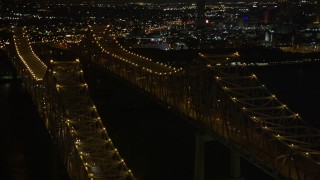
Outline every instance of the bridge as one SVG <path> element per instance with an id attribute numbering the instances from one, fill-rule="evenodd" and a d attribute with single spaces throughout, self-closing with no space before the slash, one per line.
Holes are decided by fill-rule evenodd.
<path id="1" fill-rule="evenodd" d="M 220 58 L 212 59 L 213 63 L 196 67 L 191 67 L 184 69 L 178 69 L 131 52 L 123 47 L 117 41 L 114 34 L 108 26 L 90 26 L 87 33 L 77 47 L 81 49 L 82 55 L 106 70 L 115 74 L 151 96 L 159 102 L 183 117 L 200 125 L 205 132 L 219 140 L 224 144 L 277 179 L 320 179 L 319 142 L 320 131 L 310 125 L 297 114 L 293 112 L 279 100 L 259 81 L 255 75 L 248 72 L 245 67 L 239 67 L 230 66 L 228 61 Z"/>
<path id="2" fill-rule="evenodd" d="M 70 51 L 79 52 L 79 56 L 90 59 L 93 63 L 125 80 L 174 112 L 197 125 L 203 132 L 216 139 L 272 176 L 276 179 L 313 180 L 320 178 L 320 146 L 319 142 L 320 130 L 311 126 L 277 99 L 264 85 L 260 83 L 256 76 L 248 72 L 244 66 L 230 66 L 229 61 L 219 58 L 210 60 L 211 64 L 199 64 L 185 68 L 177 68 L 131 52 L 120 45 L 108 26 L 89 26 L 88 30 L 82 41 L 70 48 Z M 12 41 L 15 46 L 9 53 L 19 74 L 27 85 L 30 94 L 53 139 L 57 141 L 57 145 L 70 177 L 74 179 L 135 179 L 132 173 L 127 167 L 112 143 L 87 92 L 87 86 L 82 78 L 82 74 L 78 61 L 55 61 L 47 62 L 36 55 L 33 51 L 24 29 L 20 28 L 14 28 L 14 37 Z"/>
<path id="3" fill-rule="evenodd" d="M 40 58 L 35 52 L 30 42 L 26 28 L 18 27 L 12 28 L 13 37 L 10 43 L 6 48 L 18 75 L 20 76 L 26 86 L 29 93 L 51 137 L 54 141 L 58 148 L 59 153 L 66 169 L 71 179 L 83 180 L 92 179 L 119 179 L 128 180 L 135 179 L 131 171 L 128 167 L 111 140 L 91 99 L 88 93 L 88 87 L 83 78 L 83 73 L 78 59 L 72 59 L 68 61 L 62 61 L 44 58 Z"/>

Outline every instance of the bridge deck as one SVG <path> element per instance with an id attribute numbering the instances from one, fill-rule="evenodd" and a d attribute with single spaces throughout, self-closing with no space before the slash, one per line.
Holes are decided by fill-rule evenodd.
<path id="1" fill-rule="evenodd" d="M 99 116 L 95 106 L 91 99 L 87 90 L 87 86 L 82 79 L 82 72 L 79 61 L 69 61 L 63 62 L 51 61 L 57 82 L 56 86 L 59 94 L 62 98 L 62 102 L 67 112 L 67 125 L 72 136 L 75 142 L 76 148 L 90 177 L 96 179 L 134 179 L 133 175 L 118 152 L 110 138 Z"/>
<path id="2" fill-rule="evenodd" d="M 105 52 L 112 55 L 112 56 L 124 61 L 125 61 L 137 67 L 139 67 L 149 72 L 154 73 L 160 75 L 172 74 L 178 72 L 179 70 L 173 67 L 157 62 L 153 60 L 131 52 L 123 48 L 116 40 L 113 36 L 109 35 L 105 35 L 106 31 L 108 33 L 106 26 L 90 26 L 90 28 L 93 34 L 94 34 L 94 38 L 96 42 L 100 47 Z"/>
<path id="3" fill-rule="evenodd" d="M 11 52 L 13 57 L 13 62 L 17 72 L 23 80 L 30 95 L 51 136 L 55 141 L 68 173 L 71 179 L 85 180 L 92 179 L 135 179 L 131 171 L 127 166 L 109 137 L 107 132 L 88 93 L 87 86 L 83 78 L 83 72 L 79 60 L 73 61 L 52 61 L 52 53 L 47 49 L 41 49 L 40 59 L 33 50 L 30 44 L 29 39 L 24 28 L 15 27 L 13 30 L 15 48 L 11 48 L 17 52 Z M 45 63 L 51 58 L 50 64 L 46 64 L 51 68 L 47 71 Z M 37 52 L 40 46 L 35 45 L 33 49 Z"/>
<path id="4" fill-rule="evenodd" d="M 47 69 L 47 67 L 34 52 L 29 42 L 28 35 L 26 35 L 23 28 L 19 27 L 15 27 L 14 30 L 14 41 L 16 50 L 20 58 L 26 66 L 30 72 L 36 80 L 42 80 L 46 73 Z"/>
<path id="5" fill-rule="evenodd" d="M 284 177 L 291 179 L 317 179 L 320 175 L 319 166 L 320 150 L 319 139 L 320 131 L 307 124 L 299 115 L 293 112 L 279 101 L 264 85 L 259 82 L 255 75 L 248 73 L 243 67 L 229 66 L 229 58 L 237 58 L 238 54 L 218 57 L 208 57 L 199 53 L 202 58 L 212 59 L 207 66 L 200 65 L 192 67 L 180 76 L 173 76 L 162 74 L 161 78 L 155 73 L 146 74 L 139 69 L 140 64 L 130 67 L 120 61 L 115 61 L 112 57 L 123 59 L 131 58 L 129 62 L 143 61 L 139 55 L 133 55 L 118 44 L 114 43 L 114 39 L 106 33 L 105 28 L 100 26 L 90 27 L 91 31 L 80 46 L 81 48 L 85 47 L 92 61 L 100 65 L 106 69 L 127 80 L 151 95 L 156 99 L 167 105 L 170 109 L 181 114 L 186 117 L 202 124 L 209 133 L 246 157 L 252 162 L 263 169 L 274 177 L 280 179 Z M 96 57 L 92 58 L 93 53 Z"/>

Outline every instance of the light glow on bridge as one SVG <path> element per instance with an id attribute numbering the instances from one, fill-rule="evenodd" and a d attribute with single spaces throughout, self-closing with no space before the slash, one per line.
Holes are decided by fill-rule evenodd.
<path id="1" fill-rule="evenodd" d="M 106 32 L 112 34 L 107 27 L 108 26 L 89 26 L 90 31 L 92 34 L 93 39 L 94 37 L 94 41 L 102 51 L 102 52 L 112 56 L 113 57 L 130 64 L 136 67 L 138 67 L 150 73 L 152 73 L 158 75 L 167 75 L 177 73 L 182 71 L 182 68 L 177 69 L 166 64 L 158 62 L 155 62 L 151 59 L 129 51 L 119 44 L 119 42 L 113 37 L 109 35 L 106 35 Z"/>
<path id="2" fill-rule="evenodd" d="M 20 59 L 24 64 L 30 73 L 33 77 L 35 79 L 38 81 L 41 81 L 46 73 L 47 67 L 42 61 L 34 52 L 29 41 L 28 34 L 27 36 L 24 28 L 17 28 L 17 27 L 13 29 L 13 31 L 15 35 L 13 37 L 16 50 L 17 53 Z"/>
<path id="3" fill-rule="evenodd" d="M 22 28 L 14 28 L 14 37 L 15 47 L 12 46 L 14 65 L 25 84 L 30 95 L 37 108 L 40 115 L 44 120 L 50 134 L 55 141 L 61 153 L 65 167 L 71 178 L 80 179 L 135 179 L 132 172 L 127 166 L 125 162 L 109 137 L 105 127 L 102 122 L 97 110 L 90 97 L 88 91 L 88 87 L 83 78 L 83 72 L 81 68 L 79 59 L 72 61 L 50 61 L 52 69 L 47 71 L 47 67 L 32 50 L 28 37 Z"/>
<path id="4" fill-rule="evenodd" d="M 98 28 L 93 26 L 78 48 L 84 49 L 91 61 L 99 66 L 134 85 L 142 91 L 148 94 L 179 114 L 204 126 L 207 131 L 222 142 L 239 151 L 252 162 L 276 178 L 302 179 L 319 177 L 320 147 L 319 141 L 320 135 L 320 130 L 314 128 L 305 123 L 300 116 L 293 112 L 276 98 L 264 85 L 260 83 L 255 75 L 246 71 L 244 64 L 238 62 L 234 64 L 230 63 L 233 58 L 224 57 L 211 60 L 214 65 L 191 69 L 191 72 L 183 71 L 177 76 L 165 75 L 157 69 L 165 67 L 160 64 L 141 59 L 140 55 L 131 54 L 115 43 L 113 37 L 109 42 L 104 26 Z M 141 70 L 143 66 L 155 73 L 146 73 Z M 134 64 L 126 63 L 122 62 L 127 60 Z M 231 56 L 237 58 L 237 53 Z"/>

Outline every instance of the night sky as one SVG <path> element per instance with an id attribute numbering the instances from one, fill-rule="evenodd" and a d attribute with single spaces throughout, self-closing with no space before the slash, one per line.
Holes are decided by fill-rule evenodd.
<path id="1" fill-rule="evenodd" d="M 56 3 L 63 3 L 67 2 L 72 3 L 89 2 L 87 3 L 94 2 L 98 2 L 115 3 L 121 3 L 138 2 L 144 2 L 161 3 L 177 3 L 181 2 L 190 3 L 194 3 L 197 1 L 195 0 L 7 0 L 5 1 L 18 2 L 42 2 L 47 3 L 45 2 Z M 214 0 L 206 0 L 206 2 L 214 2 Z M 224 0 L 227 1 L 236 1 L 234 0 Z M 249 0 L 245 0 L 243 1 L 247 1 Z"/>

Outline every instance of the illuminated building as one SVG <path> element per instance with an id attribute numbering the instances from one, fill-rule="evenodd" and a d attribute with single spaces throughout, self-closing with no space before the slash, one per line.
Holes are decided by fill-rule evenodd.
<path id="1" fill-rule="evenodd" d="M 204 29 L 206 24 L 205 15 L 205 0 L 197 0 L 197 28 L 200 29 Z"/>
<path id="2" fill-rule="evenodd" d="M 269 22 L 269 12 L 267 8 L 264 8 L 263 12 L 263 16 L 262 23 L 264 24 L 268 24 Z"/>
<path id="3" fill-rule="evenodd" d="M 278 0 L 278 3 L 285 3 L 289 0 Z"/>
<path id="4" fill-rule="evenodd" d="M 317 1 L 317 5 L 316 12 L 317 10 L 316 15 L 317 13 L 316 19 L 316 23 L 319 23 L 320 21 L 320 0 Z"/>

